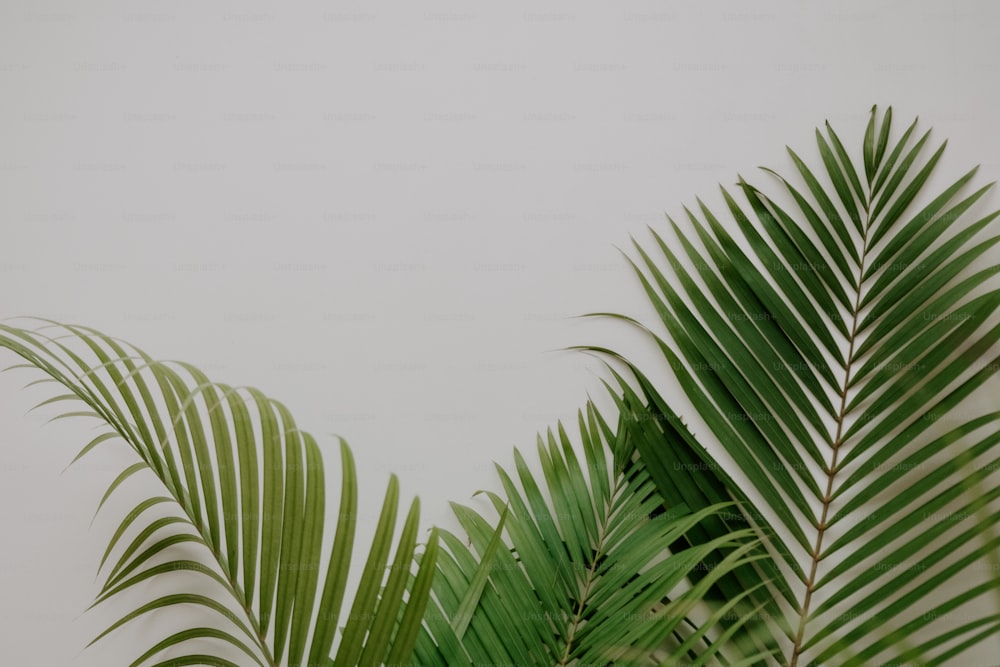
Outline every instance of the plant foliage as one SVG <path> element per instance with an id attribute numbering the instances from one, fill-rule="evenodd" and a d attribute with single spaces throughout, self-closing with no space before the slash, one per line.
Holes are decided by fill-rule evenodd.
<path id="1" fill-rule="evenodd" d="M 204 585 L 154 598 L 109 626 L 95 641 L 141 616 L 177 605 L 196 605 L 218 614 L 218 625 L 190 627 L 158 639 L 132 665 L 147 664 L 169 651 L 171 658 L 151 664 L 266 665 L 352 665 L 402 662 L 410 657 L 428 598 L 438 544 L 435 532 L 426 545 L 415 583 L 405 595 L 416 544 L 419 517 L 418 502 L 412 502 L 396 546 L 393 567 L 387 569 L 399 507 L 398 481 L 391 478 L 358 591 L 346 615 L 342 613 L 357 520 L 357 480 L 351 451 L 343 441 L 339 448 L 342 478 L 335 534 L 330 549 L 322 550 L 327 503 L 322 452 L 312 436 L 298 429 L 287 408 L 254 389 L 215 384 L 189 364 L 157 362 L 140 350 L 87 328 L 53 325 L 33 331 L 0 325 L 0 344 L 22 356 L 26 366 L 46 373 L 42 381 L 59 383 L 65 392 L 43 401 L 42 405 L 70 400 L 87 406 L 60 416 L 95 416 L 106 428 L 84 447 L 76 459 L 112 440 L 125 440 L 138 458 L 110 483 L 101 505 L 126 482 L 144 475 L 146 497 L 122 518 L 100 563 L 106 574 L 96 605 L 149 579 L 183 571 L 204 575 Z M 217 654 L 185 653 L 193 640 L 213 638 L 220 649 Z M 201 546 L 201 559 L 177 551 L 183 542 Z M 224 645 L 237 648 L 240 662 L 230 660 Z M 340 624 L 344 623 L 336 653 L 331 653 Z M 165 516 L 153 511 L 164 504 L 173 511 Z M 160 483 L 148 485 L 151 474 Z"/>
<path id="2" fill-rule="evenodd" d="M 707 535 L 706 526 L 719 527 L 729 504 L 711 504 L 693 511 L 683 503 L 665 504 L 641 461 L 635 457 L 627 428 L 611 429 L 590 403 L 578 418 L 581 448 L 574 447 L 562 424 L 539 439 L 537 449 L 543 480 L 539 482 L 523 455 L 515 449 L 516 475 L 497 466 L 504 494 L 485 493 L 500 520 L 491 522 L 469 507 L 454 504 L 454 511 L 471 541 L 471 547 L 445 531 L 434 589 L 437 608 L 430 611 L 416 654 L 424 665 L 670 665 L 753 664 L 771 653 L 767 648 L 744 647 L 735 662 L 726 653 L 736 635 L 757 618 L 745 599 L 754 589 L 741 590 L 719 605 L 704 605 L 709 589 L 722 579 L 764 556 L 750 527 Z M 715 552 L 725 554 L 701 576 L 695 576 Z M 469 617 L 468 594 L 480 597 L 477 612 Z M 669 549 L 693 533 L 704 539 Z"/>
<path id="3" fill-rule="evenodd" d="M 151 640 L 137 665 L 635 665 L 802 665 L 947 664 L 970 647 L 1000 632 L 1000 615 L 983 607 L 1000 586 L 998 485 L 989 477 L 1000 463 L 1000 414 L 967 401 L 1000 368 L 997 266 L 979 266 L 1000 238 L 988 232 L 999 212 L 980 212 L 989 185 L 969 191 L 975 168 L 938 193 L 927 193 L 945 145 L 929 153 L 929 131 L 918 136 L 916 120 L 895 138 L 891 112 L 873 108 L 859 151 L 853 157 L 829 124 L 815 133 L 821 165 L 814 169 L 789 148 L 795 178 L 778 176 L 771 194 L 739 177 L 734 192 L 721 189 L 726 215 L 717 217 L 702 200 L 665 234 L 658 231 L 628 259 L 659 319 L 654 327 L 620 314 L 596 313 L 636 325 L 653 340 L 667 366 L 642 369 L 608 348 L 585 348 L 612 358 L 607 386 L 618 412 L 610 423 L 590 402 L 579 415 L 575 442 L 561 423 L 538 439 L 536 461 L 515 450 L 513 471 L 497 466 L 501 491 L 482 493 L 482 507 L 452 505 L 466 539 L 435 527 L 418 547 L 419 508 L 414 500 L 398 531 L 399 483 L 391 477 L 353 602 L 345 604 L 358 514 L 358 482 L 350 449 L 341 441 L 339 501 L 327 498 L 321 446 L 296 426 L 287 408 L 256 390 L 217 384 L 189 364 L 155 361 L 139 349 L 84 327 L 45 323 L 35 330 L 0 324 L 0 345 L 23 357 L 22 365 L 62 388 L 39 405 L 76 404 L 62 416 L 96 417 L 104 429 L 76 457 L 114 440 L 125 441 L 137 458 L 111 482 L 100 506 L 126 485 L 142 488 L 142 498 L 121 520 L 102 558 L 103 583 L 95 605 L 156 579 L 177 589 L 149 600 L 107 627 L 99 640 L 137 618 L 180 605 L 194 605 L 218 617 Z M 660 391 L 665 370 L 699 420 L 690 430 Z M 334 535 L 324 542 L 328 504 L 335 509 Z M 166 575 L 180 571 L 198 575 L 200 584 Z"/>
<path id="4" fill-rule="evenodd" d="M 986 483 L 998 461 L 998 412 L 967 413 L 965 399 L 994 375 L 1000 326 L 994 317 L 1000 298 L 993 278 L 997 267 L 976 264 L 1000 239 L 987 231 L 999 212 L 976 213 L 991 184 L 968 193 L 975 168 L 933 197 L 922 192 L 944 151 L 944 143 L 928 156 L 929 130 L 916 139 L 916 121 L 893 141 L 891 109 L 880 115 L 873 108 L 861 148 L 861 172 L 830 125 L 815 133 L 823 170 L 813 170 L 789 148 L 799 178 L 776 177 L 780 192 L 771 195 L 739 178 L 737 196 L 722 188 L 728 219 L 724 223 L 700 200 L 682 223 L 669 218 L 672 239 L 652 230 L 653 247 L 636 244 L 632 265 L 660 319 L 664 336 L 626 317 L 653 337 L 669 367 L 706 426 L 713 449 L 695 449 L 706 466 L 741 475 L 749 484 L 728 483 L 728 490 L 758 526 L 781 575 L 774 596 L 784 604 L 772 624 L 786 636 L 781 664 L 942 664 L 975 643 L 1000 631 L 1000 615 L 982 612 L 975 603 L 1000 585 L 995 572 L 979 578 L 968 575 L 1000 546 L 993 530 L 1000 487 Z M 671 452 L 661 439 L 640 439 L 638 449 L 664 495 L 679 484 Z M 652 405 L 665 406 L 649 376 L 633 366 L 639 394 Z"/>

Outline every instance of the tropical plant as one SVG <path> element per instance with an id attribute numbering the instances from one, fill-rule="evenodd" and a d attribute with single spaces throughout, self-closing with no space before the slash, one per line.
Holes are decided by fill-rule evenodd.
<path id="1" fill-rule="evenodd" d="M 664 337 L 632 318 L 616 315 L 649 333 L 703 422 L 709 447 L 693 448 L 707 470 L 719 471 L 775 560 L 773 596 L 783 609 L 770 623 L 783 636 L 780 664 L 943 664 L 970 646 L 1000 632 L 1000 615 L 977 608 L 977 600 L 1000 586 L 995 570 L 978 577 L 1000 543 L 993 529 L 1000 486 L 986 483 L 998 464 L 998 413 L 963 401 L 994 374 L 1000 358 L 993 358 L 1000 330 L 993 317 L 1000 300 L 993 278 L 998 266 L 975 269 L 975 262 L 1000 240 L 998 235 L 977 238 L 1000 213 L 971 216 L 991 184 L 966 194 L 974 168 L 931 199 L 922 191 L 944 150 L 944 143 L 928 158 L 921 157 L 930 132 L 911 142 L 917 121 L 891 142 L 891 108 L 881 118 L 874 107 L 861 145 L 862 174 L 830 125 L 815 133 L 825 173 L 819 177 L 789 148 L 806 192 L 772 171 L 785 191 L 770 196 L 739 178 L 750 215 L 722 188 L 732 224 L 724 224 L 698 199 L 699 215 L 685 208 L 686 223 L 670 221 L 675 241 L 652 231 L 655 251 L 636 243 L 637 260 L 630 260 L 668 335 Z M 682 483 L 669 437 L 636 438 L 637 449 L 665 498 Z M 672 414 L 649 376 L 632 364 L 635 392 L 622 380 L 621 389 L 665 414 Z"/>
<path id="2" fill-rule="evenodd" d="M 668 367 L 642 369 L 611 349 L 587 347 L 609 359 L 608 390 L 618 410 L 609 421 L 590 403 L 579 413 L 576 443 L 561 424 L 539 437 L 536 462 L 514 451 L 514 473 L 497 466 L 502 492 L 483 492 L 484 507 L 452 506 L 467 540 L 436 527 L 420 546 L 416 500 L 398 532 L 399 484 L 391 480 L 352 604 L 344 605 L 358 514 L 357 482 L 350 449 L 340 442 L 340 504 L 326 498 L 322 446 L 296 427 L 287 409 L 254 389 L 216 384 L 188 364 L 157 362 L 140 350 L 87 328 L 49 323 L 35 330 L 0 324 L 0 342 L 49 382 L 64 388 L 40 404 L 85 403 L 64 415 L 96 417 L 105 428 L 77 457 L 119 439 L 138 456 L 110 485 L 100 506 L 126 485 L 154 481 L 112 536 L 100 566 L 107 572 L 97 603 L 141 590 L 153 578 L 177 590 L 142 604 L 108 627 L 102 638 L 135 618 L 179 605 L 196 605 L 219 619 L 155 638 L 132 665 L 380 665 L 798 665 L 943 664 L 1000 630 L 1000 615 L 975 606 L 1000 585 L 995 565 L 998 488 L 988 480 L 997 460 L 998 413 L 969 406 L 967 398 L 993 375 L 1000 325 L 992 325 L 1000 294 L 991 281 L 997 267 L 973 268 L 1000 237 L 976 238 L 999 213 L 966 222 L 990 186 L 964 195 L 975 169 L 931 199 L 923 193 L 944 148 L 923 159 L 928 134 L 911 143 L 916 123 L 892 141 L 891 109 L 881 116 L 873 108 L 860 150 L 862 173 L 830 125 L 816 135 L 824 171 L 815 172 L 789 150 L 804 187 L 778 176 L 779 191 L 771 194 L 738 179 L 750 214 L 723 188 L 731 224 L 723 224 L 701 200 L 683 225 L 670 220 L 675 242 L 652 230 L 654 252 L 637 243 L 632 265 L 666 335 L 632 317 L 599 313 L 636 325 L 656 343 Z M 679 383 L 698 421 L 690 429 L 665 399 L 664 382 Z M 337 515 L 332 542 L 323 540 L 328 503 Z M 202 576 L 198 585 L 172 575 L 179 570 Z"/>
<path id="3" fill-rule="evenodd" d="M 73 460 L 110 441 L 124 440 L 139 458 L 112 481 L 100 505 L 131 479 L 160 480 L 123 518 L 112 536 L 100 564 L 107 573 L 95 604 L 99 604 L 153 578 L 190 571 L 204 576 L 204 583 L 151 599 L 109 626 L 94 642 L 140 616 L 182 604 L 206 608 L 218 616 L 219 623 L 189 627 L 160 638 L 130 664 L 146 664 L 175 648 L 181 649 L 155 665 L 343 665 L 401 663 L 409 658 L 427 603 L 437 548 L 436 531 L 428 539 L 414 583 L 409 581 L 418 532 L 419 504 L 412 502 L 397 542 L 392 565 L 387 569 L 399 507 L 398 481 L 391 478 L 358 589 L 347 614 L 342 613 L 357 521 L 357 480 L 351 451 L 340 442 L 341 476 L 340 500 L 333 543 L 324 552 L 323 543 L 327 502 L 322 453 L 312 436 L 299 430 L 286 407 L 252 388 L 237 388 L 210 382 L 202 372 L 188 364 L 156 362 L 141 350 L 87 328 L 51 324 L 34 331 L 0 325 L 0 343 L 25 359 L 20 365 L 45 372 L 39 383 L 59 383 L 65 391 L 40 403 L 83 402 L 87 408 L 59 415 L 97 418 L 105 428 Z M 212 654 L 186 652 L 195 640 L 213 638 L 219 650 Z M 330 654 L 339 627 L 341 634 L 336 653 Z M 191 542 L 199 551 L 178 549 Z M 156 512 L 166 504 L 171 512 Z"/>
<path id="4" fill-rule="evenodd" d="M 751 609 L 745 600 L 762 582 L 742 590 L 731 581 L 764 555 L 752 528 L 727 529 L 723 519 L 732 503 L 712 503 L 694 509 L 681 502 L 665 502 L 635 452 L 627 422 L 611 430 L 591 403 L 578 418 L 583 457 L 581 462 L 562 424 L 537 440 L 544 485 L 540 484 L 519 451 L 515 450 L 517 479 L 497 465 L 505 495 L 486 494 L 499 519 L 495 525 L 469 507 L 454 504 L 454 511 L 476 551 L 446 531 L 433 590 L 438 607 L 430 610 L 415 654 L 423 665 L 665 665 L 754 664 L 773 652 L 766 646 L 753 647 L 732 638 L 753 623 L 760 606 Z M 728 599 L 706 607 L 712 587 L 730 584 Z M 475 614 L 466 599 L 479 600 Z"/>

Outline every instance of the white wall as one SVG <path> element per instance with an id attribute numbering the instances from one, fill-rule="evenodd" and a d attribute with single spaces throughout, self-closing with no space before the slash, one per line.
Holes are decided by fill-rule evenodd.
<path id="1" fill-rule="evenodd" d="M 900 120 L 918 115 L 951 143 L 942 168 L 949 176 L 980 162 L 984 181 L 1000 175 L 997 23 L 1000 7 L 991 2 L 781 3 L 448 3 L 309 3 L 2 3 L 0 29 L 0 316 L 35 315 L 90 325 L 140 345 L 156 357 L 192 361 L 223 382 L 255 385 L 290 405 L 303 427 L 317 434 L 342 433 L 354 446 L 368 503 L 379 499 L 390 470 L 401 475 L 404 493 L 423 497 L 426 521 L 450 525 L 445 504 L 493 484 L 488 461 L 509 462 L 511 446 L 532 447 L 535 431 L 572 416 L 588 394 L 600 394 L 601 364 L 582 355 L 550 350 L 597 341 L 637 350 L 623 329 L 565 318 L 595 309 L 650 314 L 616 249 L 698 195 L 715 198 L 716 185 L 764 164 L 787 170 L 785 143 L 814 159 L 813 127 L 828 117 L 851 147 L 857 145 L 871 104 L 893 104 Z M 44 415 L 23 413 L 45 395 L 20 391 L 24 377 L 0 374 L 0 517 L 6 547 L 0 551 L 0 642 L 9 665 L 108 665 L 133 656 L 144 641 L 125 633 L 89 651 L 79 649 L 112 618 L 102 611 L 80 615 L 94 594 L 93 573 L 114 521 L 110 515 L 87 527 L 97 500 L 127 455 L 108 451 L 59 475 L 90 432 L 86 422 L 44 424 Z M 995 662 L 984 649 L 977 664 Z"/>

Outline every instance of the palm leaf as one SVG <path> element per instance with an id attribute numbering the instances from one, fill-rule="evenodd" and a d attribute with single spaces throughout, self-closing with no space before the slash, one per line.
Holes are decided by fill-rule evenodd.
<path id="1" fill-rule="evenodd" d="M 991 280 L 997 269 L 978 265 L 1000 236 L 982 236 L 999 213 L 974 213 L 988 186 L 964 195 L 976 171 L 971 170 L 915 212 L 945 147 L 925 156 L 929 131 L 914 142 L 915 121 L 896 142 L 891 141 L 891 110 L 880 117 L 873 108 L 860 151 L 862 172 L 829 124 L 816 134 L 822 169 L 814 170 L 789 149 L 803 186 L 778 176 L 782 190 L 770 195 L 740 178 L 738 185 L 749 209 L 724 189 L 722 194 L 733 224 L 724 224 L 699 200 L 699 216 L 687 210 L 687 229 L 670 220 L 676 241 L 653 232 L 653 251 L 636 244 L 638 257 L 631 262 L 667 336 L 646 328 L 710 432 L 700 436 L 718 446 L 688 448 L 720 475 L 775 559 L 770 593 L 748 595 L 759 605 L 778 599 L 783 608 L 781 664 L 875 664 L 915 660 L 937 665 L 989 636 L 997 617 L 974 612 L 976 600 L 1000 587 L 1000 576 L 972 582 L 963 573 L 1000 546 L 990 530 L 997 519 L 996 491 L 983 484 L 998 455 L 997 413 L 967 416 L 963 400 L 994 375 L 1000 326 L 993 326 L 1000 293 Z M 650 475 L 666 498 L 677 491 L 670 465 L 679 459 L 675 439 L 653 435 L 639 448 Z M 632 365 L 641 400 L 672 415 L 648 376 Z M 675 247 L 699 275 L 691 275 Z"/>
<path id="2" fill-rule="evenodd" d="M 341 618 L 357 518 L 357 480 L 350 448 L 340 442 L 341 492 L 334 543 L 324 554 L 323 539 L 327 503 L 322 451 L 311 435 L 298 429 L 287 408 L 256 390 L 216 384 L 191 365 L 155 361 L 142 351 L 88 328 L 50 324 L 34 331 L 0 324 L 0 343 L 65 388 L 105 422 L 110 430 L 87 444 L 80 456 L 117 436 L 129 445 L 139 459 L 114 479 L 100 505 L 129 482 L 146 484 L 146 496 L 120 522 L 101 561 L 106 576 L 95 605 L 178 569 L 203 575 L 203 585 L 150 599 L 108 627 L 95 642 L 141 616 L 188 604 L 214 612 L 219 624 L 212 627 L 197 625 L 157 639 L 133 664 L 148 664 L 169 654 L 169 664 L 230 664 L 225 651 L 239 650 L 245 664 L 331 664 L 340 665 L 378 664 L 387 659 L 409 660 L 429 593 L 429 580 L 436 563 L 436 533 L 432 533 L 416 577 L 424 583 L 403 595 L 415 555 L 419 510 L 414 501 L 405 520 L 391 569 L 386 567 L 393 546 L 399 500 L 398 483 L 392 477 L 364 570 L 364 576 L 336 651 L 332 653 Z M 201 561 L 175 549 L 184 542 L 201 547 Z M 158 516 L 150 510 L 167 505 L 175 510 L 169 516 Z M 219 655 L 204 653 L 207 639 L 219 647 Z M 188 655 L 195 639 L 201 652 Z M 135 536 L 123 547 L 125 535 Z"/>
<path id="3" fill-rule="evenodd" d="M 707 604 L 710 589 L 763 556 L 750 528 L 724 528 L 712 534 L 732 503 L 703 504 L 694 510 L 681 503 L 664 503 L 623 426 L 612 430 L 590 403 L 578 418 L 582 461 L 562 425 L 538 439 L 540 479 L 517 449 L 515 474 L 498 467 L 504 494 L 485 494 L 499 518 L 494 522 L 469 507 L 453 505 L 457 517 L 471 543 L 444 532 L 431 612 L 415 652 L 420 664 L 475 665 L 481 664 L 554 665 L 607 664 L 636 665 L 683 664 L 704 665 L 728 661 L 737 637 L 744 642 L 762 611 L 745 603 L 753 585 L 763 586 L 759 578 L 746 590 L 729 589 L 732 595 L 720 604 Z M 758 662 L 770 653 L 763 641 L 757 647 L 740 647 L 736 653 L 754 655 Z"/>

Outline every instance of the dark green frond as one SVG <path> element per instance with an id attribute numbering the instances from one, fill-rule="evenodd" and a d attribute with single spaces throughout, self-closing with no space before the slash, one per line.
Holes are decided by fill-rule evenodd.
<path id="1" fill-rule="evenodd" d="M 753 564 L 762 558 L 751 528 L 725 525 L 734 508 L 732 502 L 706 503 L 694 509 L 681 502 L 665 502 L 640 459 L 627 454 L 635 445 L 613 441 L 630 430 L 609 428 L 591 404 L 579 416 L 580 440 L 586 443 L 581 460 L 562 426 L 539 441 L 538 454 L 542 479 L 538 480 L 518 453 L 516 479 L 499 468 L 505 495 L 487 494 L 500 519 L 492 522 L 471 508 L 455 505 L 455 512 L 472 545 L 446 534 L 434 594 L 439 608 L 430 616 L 416 653 L 422 664 L 535 664 L 558 665 L 599 664 L 641 665 L 658 664 L 726 664 L 743 649 L 733 638 L 760 632 L 754 653 L 758 661 L 769 652 L 769 635 L 760 609 L 748 605 L 749 597 L 764 584 Z M 477 604 L 476 614 L 468 616 L 470 598 Z M 710 594 L 725 590 L 725 600 Z M 626 454 L 616 467 L 616 454 Z"/>
<path id="2" fill-rule="evenodd" d="M 992 532 L 1000 494 L 987 486 L 988 472 L 1000 463 L 995 415 L 966 415 L 963 401 L 995 374 L 1000 325 L 995 325 L 1000 292 L 993 280 L 997 267 L 981 265 L 1000 238 L 989 231 L 1000 213 L 976 211 L 990 185 L 967 194 L 975 168 L 933 197 L 926 196 L 945 146 L 926 156 L 927 131 L 914 141 L 916 121 L 894 142 L 889 109 L 880 117 L 873 107 L 857 159 L 828 124 L 816 136 L 821 168 L 814 169 L 789 149 L 802 184 L 777 176 L 799 211 L 787 212 L 760 188 L 738 179 L 752 218 L 734 196 L 723 190 L 729 221 L 720 221 L 698 200 L 704 223 L 688 210 L 686 227 L 670 221 L 678 242 L 672 244 L 653 231 L 657 256 L 636 243 L 637 259 L 630 260 L 667 336 L 647 328 L 670 370 L 709 429 L 698 446 L 641 370 L 631 366 L 638 389 L 619 388 L 635 405 L 656 408 L 665 420 L 661 434 L 635 418 L 628 423 L 660 493 L 670 499 L 687 486 L 669 467 L 689 459 L 710 466 L 717 484 L 746 511 L 767 518 L 754 524 L 778 567 L 768 588 L 783 600 L 783 664 L 875 664 L 903 658 L 931 662 L 982 639 L 993 618 L 955 628 L 946 619 L 1000 586 L 996 573 L 973 585 L 958 576 L 1000 546 Z M 699 275 L 692 276 L 672 250 L 681 247 Z M 737 466 L 727 471 L 710 452 L 725 452 Z M 917 632 L 942 643 L 908 644 Z M 929 201 L 914 212 L 914 201 Z"/>

